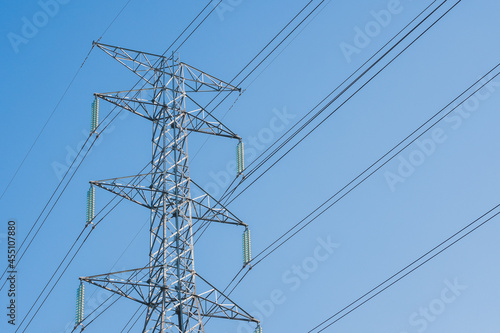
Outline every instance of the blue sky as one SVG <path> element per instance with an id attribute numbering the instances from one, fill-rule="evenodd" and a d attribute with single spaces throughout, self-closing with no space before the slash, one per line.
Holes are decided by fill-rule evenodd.
<path id="1" fill-rule="evenodd" d="M 245 309 L 262 317 L 263 332 L 306 332 L 499 203 L 500 161 L 496 156 L 500 140 L 498 106 L 500 102 L 500 79 L 495 80 L 476 105 L 472 102 L 437 125 L 438 134 L 428 133 L 398 156 L 252 270 L 231 298 Z M 444 18 L 250 188 L 230 205 L 230 210 L 251 226 L 253 253 L 258 253 L 442 108 L 498 63 L 499 2 L 490 0 L 479 1 L 463 0 Z M 268 61 L 242 85 L 244 92 L 223 121 L 244 139 L 248 148 L 260 152 L 298 120 L 424 9 L 431 1 L 332 0 L 273 62 Z M 126 2 L 61 1 L 36 31 L 23 30 L 24 24 L 43 19 L 44 6 L 35 1 L 5 2 L 1 14 L 3 99 L 0 148 L 2 159 L 0 185 L 2 193 L 97 38 L 101 36 Z M 499 220 L 495 219 L 328 329 L 324 332 L 498 332 L 496 309 L 500 306 L 499 271 L 495 264 L 500 248 L 496 235 L 500 232 Z M 2 234 L 9 219 L 16 219 L 21 240 L 28 232 L 59 181 L 57 167 L 68 165 L 89 131 L 92 93 L 130 89 L 137 80 L 135 76 L 101 51 L 93 50 L 0 203 Z M 89 181 L 136 174 L 150 159 L 150 123 L 130 115 L 118 118 L 87 157 L 18 267 L 18 320 L 24 316 L 85 223 L 85 201 Z M 178 52 L 183 61 L 228 81 L 304 6 L 307 1 L 223 1 L 228 10 L 215 12 Z M 131 203 L 123 203 L 98 226 L 31 324 L 27 332 L 62 333 L 73 318 L 78 277 L 143 266 L 147 259 L 148 239 L 146 224 L 149 212 Z M 101 42 L 161 54 L 208 1 L 132 1 L 103 36 Z M 196 270 L 218 287 L 224 287 L 241 267 L 241 230 L 223 226 L 213 226 L 195 247 Z M 234 159 L 235 142 L 212 137 L 197 155 L 206 138 L 193 135 L 190 142 L 191 178 L 217 195 L 225 183 L 226 167 Z M 86 332 L 120 332 L 137 307 L 123 299 L 87 328 Z M 377 22 L 373 14 L 391 9 L 393 13 L 351 57 L 343 53 L 346 44 L 356 46 L 356 35 Z M 238 324 L 211 321 L 206 332 L 236 332 Z M 93 307 L 107 295 L 87 287 L 88 309 Z M 96 210 L 101 209 L 113 197 L 96 189 Z M 0 330 L 14 333 L 2 312 Z M 234 101 L 236 96 L 215 112 L 221 117 Z M 404 180 L 390 185 L 386 178 L 393 174 Z M 20 45 L 12 44 L 13 33 L 26 39 Z M 404 164 L 413 159 L 420 162 L 404 172 Z M 307 267 L 311 273 L 298 273 L 294 267 Z M 1 305 L 9 302 L 5 291 L 1 291 Z M 427 307 L 436 311 L 428 317 L 422 314 Z M 103 116 L 112 108 L 101 102 Z M 4 237 L 1 252 L 7 251 Z M 325 241 L 336 245 L 324 248 Z M 447 9 L 456 1 L 446 1 Z"/>

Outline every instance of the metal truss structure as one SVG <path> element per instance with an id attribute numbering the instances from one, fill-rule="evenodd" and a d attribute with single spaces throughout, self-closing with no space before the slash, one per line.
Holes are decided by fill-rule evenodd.
<path id="1" fill-rule="evenodd" d="M 142 89 L 100 94 L 95 94 L 96 98 L 106 101 L 152 122 L 152 150 L 151 171 L 144 174 L 90 182 L 94 187 L 99 187 L 147 208 L 151 211 L 149 262 L 145 267 L 130 270 L 80 278 L 80 280 L 144 305 L 147 309 L 142 332 L 205 332 L 204 323 L 208 318 L 221 318 L 252 322 L 258 327 L 259 322 L 195 272 L 193 235 L 196 228 L 207 222 L 230 224 L 247 228 L 245 224 L 214 198 L 204 191 L 190 179 L 187 146 L 188 135 L 194 132 L 230 138 L 242 141 L 239 137 L 195 101 L 194 95 L 203 92 L 232 92 L 241 90 L 181 61 L 174 55 L 167 57 L 99 43 L 94 44 L 142 79 L 145 83 Z M 201 195 L 195 198 L 191 197 L 191 186 L 197 187 Z"/>

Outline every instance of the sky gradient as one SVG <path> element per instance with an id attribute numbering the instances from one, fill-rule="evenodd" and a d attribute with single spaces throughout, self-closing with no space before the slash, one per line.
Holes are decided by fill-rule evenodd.
<path id="1" fill-rule="evenodd" d="M 249 272 L 231 298 L 246 310 L 262 319 L 263 332 L 307 332 L 311 329 L 500 203 L 500 159 L 495 157 L 499 144 L 500 79 L 495 80 L 455 111 Z M 132 73 L 98 49 L 91 46 L 101 35 L 103 43 L 161 54 L 209 1 L 132 1 L 107 30 L 126 2 L 59 1 L 57 6 L 31 1 L 2 3 L 1 24 L 3 99 L 0 148 L 1 162 L 0 193 L 4 191 L 80 66 L 86 61 L 0 202 L 0 259 L 7 265 L 5 235 L 9 218 L 17 220 L 18 240 L 26 236 L 89 132 L 93 93 L 131 89 L 138 79 Z M 307 215 L 498 64 L 499 2 L 463 0 L 451 11 L 228 207 L 251 227 L 255 255 Z M 296 33 L 241 86 L 245 91 L 226 115 L 237 96 L 233 96 L 214 113 L 245 140 L 247 154 L 260 153 L 389 41 L 433 1 L 400 0 L 331 0 L 301 33 Z M 495 264 L 499 251 L 500 218 L 494 219 L 323 332 L 443 333 L 498 332 L 499 270 Z M 91 150 L 18 267 L 18 320 L 24 316 L 85 224 L 85 200 L 89 181 L 131 175 L 142 169 L 150 159 L 150 123 L 125 113 L 116 119 Z M 223 9 L 215 11 L 179 50 L 179 57 L 185 62 L 229 82 L 305 4 L 305 0 L 275 1 L 225 0 Z M 147 230 L 148 211 L 125 201 L 99 225 L 85 244 L 31 324 L 27 332 L 63 333 L 74 320 L 75 298 L 79 277 L 143 266 L 147 260 L 149 238 Z M 241 267 L 241 229 L 213 225 L 195 248 L 196 271 L 222 289 Z M 200 149 L 207 138 L 193 135 L 189 142 L 192 179 L 218 197 L 231 179 L 236 143 L 213 137 Z M 137 307 L 122 299 L 87 328 L 84 332 L 120 332 Z M 247 332 L 237 323 L 211 321 L 206 332 Z M 324 113 L 331 112 L 388 62 L 384 60 Z M 86 294 L 88 310 L 96 307 L 107 295 L 88 286 Z M 113 196 L 96 189 L 96 210 L 101 209 Z M 1 313 L 0 332 L 14 332 Z M 457 1 L 448 1 L 431 20 L 435 20 Z M 101 101 L 102 117 L 112 110 L 111 106 Z M 9 298 L 3 289 L 0 298 L 4 311 Z M 389 55 L 390 60 L 407 45 L 407 41 Z M 424 32 L 422 27 L 408 38 L 408 42 Z"/>

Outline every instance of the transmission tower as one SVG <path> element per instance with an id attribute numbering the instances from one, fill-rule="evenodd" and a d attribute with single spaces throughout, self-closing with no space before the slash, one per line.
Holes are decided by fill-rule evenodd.
<path id="1" fill-rule="evenodd" d="M 202 92 L 207 93 L 233 92 L 239 89 L 183 62 L 174 54 L 168 57 L 99 43 L 93 43 L 99 48 L 140 77 L 144 84 L 142 89 L 96 94 L 92 108 L 92 131 L 97 129 L 99 100 L 103 100 L 150 121 L 152 125 L 152 154 L 150 173 L 90 182 L 87 223 L 92 223 L 94 216 L 94 187 L 99 187 L 142 206 L 150 210 L 150 243 L 148 264 L 140 268 L 80 278 L 76 324 L 84 328 L 83 305 L 83 281 L 139 303 L 147 308 L 142 332 L 205 332 L 204 323 L 209 318 L 221 318 L 251 322 L 255 324 L 257 333 L 261 331 L 259 321 L 243 310 L 195 271 L 193 234 L 205 224 L 215 222 L 244 227 L 244 266 L 250 261 L 250 244 L 248 227 L 225 207 L 196 184 L 189 176 L 188 135 L 194 132 L 234 139 L 239 141 L 237 150 L 239 175 L 243 170 L 243 151 L 241 139 L 196 102 L 195 95 Z M 195 198 L 191 197 L 191 188 L 195 186 L 201 195 Z"/>

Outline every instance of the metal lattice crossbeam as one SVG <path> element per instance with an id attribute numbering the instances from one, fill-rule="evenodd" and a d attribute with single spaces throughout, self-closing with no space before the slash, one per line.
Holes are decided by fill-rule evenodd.
<path id="1" fill-rule="evenodd" d="M 259 322 L 242 309 L 221 292 L 196 273 L 185 276 L 181 282 L 185 288 L 193 288 L 195 278 L 198 278 L 197 287 L 206 291 L 197 294 L 192 290 L 188 293 L 187 297 L 180 299 L 176 297 L 176 291 L 175 284 L 178 283 L 175 274 L 168 273 L 172 283 L 168 285 L 158 286 L 162 289 L 166 290 L 166 302 L 169 306 L 165 309 L 170 312 L 176 312 L 181 305 L 187 305 L 193 301 L 198 304 L 202 317 L 207 317 L 254 322 Z M 147 291 L 150 287 L 150 283 L 148 279 L 150 267 L 136 269 L 116 272 L 80 278 L 80 280 L 99 287 L 121 296 L 142 304 L 156 311 L 163 301 L 161 293 L 151 299 L 147 298 Z"/>
<path id="2" fill-rule="evenodd" d="M 175 117 L 172 111 L 173 100 L 166 104 L 156 101 L 149 96 L 153 91 L 152 88 L 138 90 L 122 91 L 103 94 L 95 94 L 95 96 L 103 100 L 111 103 L 127 111 L 140 116 L 151 121 L 162 121 L 165 116 L 167 121 L 166 125 L 171 126 L 179 121 L 182 117 L 186 117 L 186 130 L 190 132 L 195 132 L 231 138 L 240 140 L 240 137 L 233 132 L 225 125 L 209 112 L 202 107 L 188 96 L 188 100 L 197 108 Z M 157 112 L 162 109 L 162 113 Z"/>
<path id="3" fill-rule="evenodd" d="M 157 86 L 157 77 L 163 75 L 175 78 L 184 84 L 182 92 L 186 93 L 195 92 L 227 92 L 240 91 L 240 89 L 231 85 L 192 66 L 178 61 L 173 57 L 168 57 L 105 44 L 99 43 L 95 43 L 95 45 L 133 72 L 152 86 Z"/>
<path id="4" fill-rule="evenodd" d="M 140 175 L 125 177 L 96 181 L 91 181 L 90 183 L 149 209 L 156 209 L 160 207 L 160 202 L 151 202 L 151 196 L 152 192 L 162 192 L 162 190 L 151 185 L 149 186 L 145 185 L 147 178 L 152 177 L 152 174 L 140 174 Z M 206 192 L 192 180 L 189 182 L 194 185 L 203 194 L 197 197 L 188 199 L 180 205 L 185 207 L 188 203 L 192 203 L 189 212 L 194 223 L 200 221 L 230 224 L 246 227 L 248 225 L 243 222 L 225 207 L 217 200 Z M 169 204 L 170 208 L 166 213 L 171 214 L 177 211 L 180 214 L 188 215 L 187 213 L 177 209 L 175 206 L 175 188 L 176 184 L 172 182 L 167 188 L 166 195 L 166 199 Z M 186 179 L 178 185 L 183 186 L 189 181 Z M 140 178 L 144 179 L 140 184 L 135 181 Z"/>

